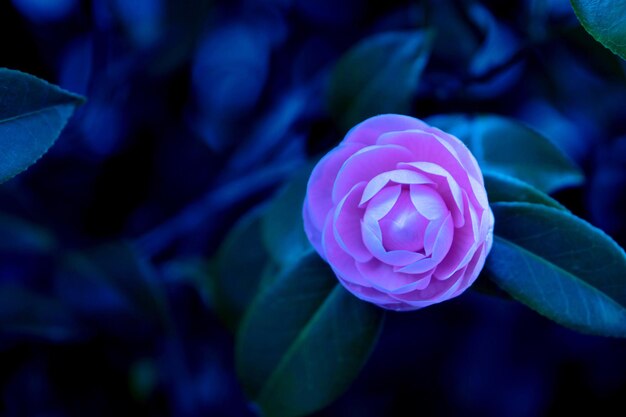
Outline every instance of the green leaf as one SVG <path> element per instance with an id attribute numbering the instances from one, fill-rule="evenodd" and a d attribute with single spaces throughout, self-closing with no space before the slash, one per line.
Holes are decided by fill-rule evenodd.
<path id="1" fill-rule="evenodd" d="M 267 416 L 298 416 L 307 414 L 326 406 L 341 394 L 357 375 L 368 357 L 377 339 L 384 315 L 382 310 L 351 295 L 339 284 L 331 269 L 315 254 L 309 254 L 290 270 L 284 273 L 271 285 L 259 294 L 248 311 L 238 333 L 236 348 L 236 360 L 238 373 L 248 395 Z"/>
<path id="2" fill-rule="evenodd" d="M 569 213 L 542 205 L 523 203 L 496 203 L 491 206 L 496 217 L 494 243 L 485 268 L 487 274 L 496 284 L 515 298 L 545 316 L 562 325 L 587 333 L 600 335 L 626 337 L 626 254 L 614 241 L 600 230 Z"/>
<path id="3" fill-rule="evenodd" d="M 193 255 L 194 256 L 184 256 L 176 258 L 163 264 L 159 269 L 160 275 L 169 283 L 174 283 L 178 285 L 189 285 L 195 289 L 207 308 L 212 308 L 214 305 L 213 282 L 206 277 L 211 277 L 214 272 L 214 263 L 212 260 Z"/>
<path id="4" fill-rule="evenodd" d="M 231 231 L 218 251 L 211 273 L 213 297 L 216 310 L 228 328 L 234 331 L 249 304 L 257 293 L 275 280 L 280 270 L 291 265 L 313 250 L 303 230 L 302 209 L 308 179 L 314 164 L 308 164 L 294 174 L 291 180 L 277 194 L 267 206 L 260 207 L 242 218 Z"/>
<path id="5" fill-rule="evenodd" d="M 18 217 L 0 212 L 0 262 L 5 262 L 0 267 L 0 301 L 0 350 L 5 348 L 5 344 L 33 338 L 53 342 L 66 342 L 84 337 L 86 333 L 68 306 L 58 299 L 47 294 L 32 291 L 26 287 L 28 283 L 21 287 L 19 278 L 27 278 L 29 274 L 47 270 L 55 265 L 54 259 L 58 249 L 56 240 L 52 234 L 43 228 Z M 35 271 L 26 266 L 25 271 L 14 267 L 26 261 L 33 264 Z"/>
<path id="6" fill-rule="evenodd" d="M 525 125 L 515 120 L 495 115 L 485 115 L 473 116 L 462 114 L 451 114 L 429 117 L 428 123 L 461 139 L 475 156 L 481 168 L 517 178 L 544 192 L 549 193 L 564 187 L 577 185 L 583 182 L 584 178 L 581 170 L 550 141 Z"/>
<path id="7" fill-rule="evenodd" d="M 620 0 L 570 0 L 576 15 L 584 28 L 599 42 L 607 48 L 623 59 L 626 59 L 626 3 Z"/>
<path id="8" fill-rule="evenodd" d="M 374 35 L 360 42 L 346 53 L 338 62 L 331 76 L 328 93 L 330 110 L 344 129 L 348 129 L 367 118 L 381 113 L 410 113 L 413 99 L 416 92 L 420 76 L 429 58 L 433 36 L 428 29 L 402 32 L 389 32 Z"/>
<path id="9" fill-rule="evenodd" d="M 0 251 L 5 252 L 24 252 L 51 253 L 56 247 L 56 241 L 53 235 L 46 230 L 36 225 L 14 216 L 3 213 L 0 213 L 0 236 L 3 236 L 0 240 Z"/>
<path id="10" fill-rule="evenodd" d="M 129 389 L 134 398 L 140 402 L 146 402 L 154 392 L 159 380 L 159 371 L 154 360 L 144 358 L 137 361 L 130 366 L 129 373 Z"/>
<path id="11" fill-rule="evenodd" d="M 0 67 L 0 182 L 5 181 L 23 171 L 38 160 L 52 145 L 56 140 L 77 106 L 83 103 L 83 98 L 63 90 L 31 75 Z"/>
<path id="12" fill-rule="evenodd" d="M 304 231 L 302 216 L 302 209 L 306 191 L 308 179 L 313 168 L 312 164 L 298 171 L 295 175 L 270 203 L 262 218 L 262 236 L 265 247 L 276 263 L 282 266 L 287 266 L 300 259 L 305 253 L 310 252 L 312 248 Z"/>
<path id="13" fill-rule="evenodd" d="M 69 340 L 79 339 L 85 336 L 85 332 L 70 309 L 59 300 L 54 298 L 32 292 L 24 288 L 8 285 L 1 285 L 0 290 L 0 334 L 4 340 L 7 336 L 15 338 L 31 337 L 56 342 L 65 342 Z"/>
<path id="14" fill-rule="evenodd" d="M 263 208 L 258 208 L 241 219 L 230 232 L 218 251 L 215 260 L 212 277 L 214 300 L 216 311 L 226 326 L 232 330 L 236 330 L 240 320 L 258 290 L 266 269 L 273 267 L 270 254 L 263 243 L 262 234 L 262 220 Z"/>
<path id="15" fill-rule="evenodd" d="M 55 278 L 56 293 L 81 316 L 105 329 L 115 332 L 125 330 L 136 334 L 139 330 L 133 326 L 144 326 L 140 330 L 162 329 L 167 325 L 167 309 L 163 292 L 150 265 L 138 256 L 132 247 L 125 243 L 114 243 L 79 252 L 72 252 L 65 256 Z M 122 318 L 124 322 L 116 322 Z"/>
<path id="16" fill-rule="evenodd" d="M 495 172 L 483 171 L 484 176 L 485 186 L 488 193 L 488 198 L 490 203 L 503 202 L 525 202 L 537 204 L 541 204 L 561 210 L 569 211 L 557 201 L 528 184 L 515 178 Z"/>

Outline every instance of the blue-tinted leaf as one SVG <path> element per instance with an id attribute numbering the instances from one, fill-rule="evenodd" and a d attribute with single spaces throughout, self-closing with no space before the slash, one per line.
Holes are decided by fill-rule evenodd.
<path id="1" fill-rule="evenodd" d="M 52 1 L 38 0 L 12 0 L 13 5 L 24 15 L 28 18 L 36 22 L 53 22 L 61 20 L 65 18 L 70 14 L 77 4 L 78 0 L 56 0 Z"/>
<path id="2" fill-rule="evenodd" d="M 3 237 L 0 240 L 0 251 L 13 251 L 17 250 L 22 251 L 48 252 L 55 248 L 56 243 L 54 237 L 45 230 L 28 222 L 16 217 L 2 213 L 0 213 L 0 235 Z"/>
<path id="3" fill-rule="evenodd" d="M 473 116 L 461 114 L 437 115 L 427 119 L 429 123 L 460 138 L 473 153 L 482 169 L 489 170 L 517 178 L 535 187 L 541 191 L 548 193 L 564 187 L 580 184 L 584 179 L 581 170 L 554 145 L 549 140 L 520 122 L 497 115 L 487 115 Z"/>
<path id="4" fill-rule="evenodd" d="M 476 3 L 472 3 L 468 11 L 475 24 L 483 30 L 484 38 L 480 47 L 473 56 L 467 67 L 472 81 L 467 87 L 467 93 L 476 97 L 495 97 L 512 86 L 520 77 L 522 73 L 523 62 L 514 60 L 515 54 L 520 50 L 520 41 L 510 26 L 500 22 L 485 8 Z"/>
<path id="5" fill-rule="evenodd" d="M 129 380 L 130 390 L 134 398 L 140 401 L 145 401 L 149 399 L 153 392 L 158 382 L 158 370 L 154 361 L 147 359 L 143 359 L 134 363 L 131 367 L 129 373 Z"/>
<path id="6" fill-rule="evenodd" d="M 432 34 L 426 30 L 406 32 L 392 32 L 373 35 L 357 44 L 340 59 L 333 72 L 328 90 L 330 110 L 340 123 L 343 128 L 348 129 L 357 123 L 371 116 L 384 113 L 410 113 L 412 100 L 415 95 L 420 76 L 428 60 L 432 42 Z"/>
<path id="7" fill-rule="evenodd" d="M 509 27 L 498 22 L 488 10 L 478 4 L 473 4 L 469 9 L 469 13 L 478 26 L 484 30 L 485 36 L 483 43 L 473 56 L 469 69 L 470 74 L 477 76 L 484 74 L 488 71 L 512 58 L 515 53 L 519 48 L 519 42 L 514 35 Z"/>
<path id="8" fill-rule="evenodd" d="M 191 257 L 180 257 L 164 264 L 159 269 L 159 274 L 164 283 L 169 286 L 170 284 L 178 286 L 192 286 L 198 293 L 207 307 L 212 307 L 214 304 L 213 283 L 211 279 L 207 279 L 207 277 L 213 277 L 214 269 L 214 262 L 200 257 L 193 256 Z"/>
<path id="9" fill-rule="evenodd" d="M 29 337 L 55 342 L 63 342 L 79 338 L 84 335 L 84 331 L 70 309 L 59 300 L 32 292 L 13 285 L 1 285 L 0 290 L 0 334 L 3 338 L 21 339 L 19 338 Z"/>
<path id="10" fill-rule="evenodd" d="M 338 282 L 333 272 L 316 254 L 310 254 L 261 292 L 250 307 L 238 333 L 236 349 L 236 359 L 239 376 L 250 399 L 259 405 L 265 416 L 296 416 L 308 414 L 329 404 L 346 389 L 361 369 L 377 339 L 383 316 L 383 310 L 358 299 L 346 291 Z"/>
<path id="11" fill-rule="evenodd" d="M 495 98 L 513 86 L 522 74 L 523 60 L 516 58 L 522 44 L 513 27 L 498 20 L 491 10 L 479 2 L 450 0 L 438 0 L 436 6 L 428 7 L 427 21 L 436 33 L 431 61 L 429 64 L 427 78 L 426 89 L 436 96 L 438 101 L 447 101 L 453 98 L 473 102 L 487 98 Z"/>
<path id="12" fill-rule="evenodd" d="M 200 105 L 204 107 L 204 112 L 209 118 L 232 117 L 237 114 L 251 109 L 260 97 L 269 72 L 270 48 L 266 38 L 254 26 L 239 23 L 226 25 L 210 32 L 200 43 L 195 55 L 192 75 L 195 94 Z"/>
<path id="13" fill-rule="evenodd" d="M 490 203 L 503 202 L 524 202 L 537 204 L 541 204 L 561 210 L 569 211 L 557 201 L 528 184 L 513 177 L 494 172 L 484 171 L 484 178 L 485 186 L 488 193 L 488 198 Z"/>
<path id="14" fill-rule="evenodd" d="M 313 166 L 307 166 L 296 174 L 293 178 L 278 194 L 272 201 L 263 216 L 261 227 L 263 240 L 267 251 L 278 265 L 286 266 L 298 260 L 307 252 L 313 250 L 304 232 L 302 216 L 302 208 L 306 192 L 307 183 Z"/>
<path id="15" fill-rule="evenodd" d="M 620 0 L 570 0 L 575 12 L 583 27 L 599 42 L 616 54 L 626 60 L 626 3 Z"/>
<path id="16" fill-rule="evenodd" d="M 82 103 L 83 99 L 33 76 L 4 68 L 0 68 L 0 182 L 4 181 L 23 171 L 40 158 L 54 143 L 77 106 Z"/>
<path id="17" fill-rule="evenodd" d="M 214 2 L 209 0 L 188 0 L 184 2 L 172 0 L 165 0 L 163 10 L 153 9 L 151 12 L 153 20 L 161 12 L 165 17 L 166 32 L 157 43 L 157 52 L 149 64 L 147 70 L 154 74 L 161 75 L 169 73 L 190 58 L 190 56 L 198 45 L 198 39 L 206 30 L 206 23 L 212 9 Z M 126 24 L 133 24 L 132 19 L 127 19 Z"/>
<path id="18" fill-rule="evenodd" d="M 216 310 L 220 317 L 231 330 L 236 329 L 243 314 L 257 292 L 265 269 L 269 266 L 271 257 L 262 240 L 262 209 L 257 209 L 242 218 L 229 234 L 217 253 L 211 276 Z"/>
<path id="19" fill-rule="evenodd" d="M 55 279 L 56 290 L 60 298 L 64 299 L 66 303 L 84 319 L 106 331 L 140 336 L 145 331 L 153 330 L 164 325 L 166 312 L 163 296 L 151 269 L 135 252 L 128 244 L 111 244 L 83 252 L 69 253 L 64 259 Z"/>
<path id="20" fill-rule="evenodd" d="M 164 30 L 164 18 L 166 5 L 164 0 L 136 0 L 131 2 L 122 0 L 113 0 L 112 3 L 118 19 L 122 21 L 128 33 L 132 40 L 138 47 L 143 48 L 151 46 L 157 41 Z"/>
<path id="21" fill-rule="evenodd" d="M 233 228 L 219 250 L 211 272 L 215 306 L 216 310 L 228 327 L 234 330 L 244 312 L 260 288 L 270 284 L 276 277 L 278 271 L 297 261 L 312 249 L 303 229 L 302 218 L 302 207 L 308 178 L 313 165 L 307 165 L 296 173 L 283 189 L 279 191 L 268 206 L 257 209 L 246 216 Z"/>
<path id="22" fill-rule="evenodd" d="M 494 203 L 492 207 L 496 221 L 494 244 L 486 264 L 487 276 L 509 294 L 538 312 L 562 325 L 593 334 L 626 337 L 626 253 L 604 233 L 582 220 L 566 212 L 542 205 L 523 203 Z"/>
<path id="23" fill-rule="evenodd" d="M 429 7 L 427 19 L 437 33 L 433 40 L 433 59 L 436 57 L 442 60 L 446 63 L 461 62 L 468 62 L 480 47 L 481 33 L 477 33 L 475 23 L 470 19 L 468 19 L 468 14 L 464 7 L 459 7 L 459 4 L 453 0 L 439 0 L 436 7 Z"/>
<path id="24" fill-rule="evenodd" d="M 626 199 L 626 193 L 622 190 L 626 190 L 626 135 L 599 149 L 597 153 L 597 164 L 594 174 L 591 178 L 587 200 L 592 222 L 616 238 L 622 245 L 626 245 Z"/>
<path id="25" fill-rule="evenodd" d="M 583 122 L 561 110 L 546 100 L 532 100 L 523 105 L 516 115 L 519 119 L 531 126 L 553 143 L 576 162 L 584 160 L 588 155 L 596 140 L 589 131 L 595 129 L 592 124 L 596 123 L 595 117 L 589 114 L 589 119 Z M 564 60 L 558 60 L 561 69 L 550 66 L 556 75 L 564 68 L 573 63 Z M 580 81 L 572 79 L 566 81 L 571 85 L 575 85 Z M 619 59 L 607 51 L 616 61 Z M 580 93 L 582 97 L 586 93 Z"/>
<path id="26" fill-rule="evenodd" d="M 93 75 L 93 59 L 94 39 L 90 34 L 73 39 L 65 48 L 59 62 L 58 78 L 59 86 L 64 89 L 76 92 L 78 94 L 86 94 L 88 90 L 90 81 Z"/>
<path id="27" fill-rule="evenodd" d="M 362 16 L 366 8 L 367 4 L 359 0 L 345 0 L 341 2 L 330 0 L 318 0 L 314 2 L 304 1 L 293 1 L 294 5 L 306 19 L 311 21 L 316 25 L 324 27 L 338 27 L 342 28 L 348 25 L 353 24 Z"/>
<path id="28" fill-rule="evenodd" d="M 47 288 L 50 277 L 50 271 L 54 268 L 57 243 L 53 235 L 43 228 L 11 215 L 0 213 L 0 264 L 0 285 L 11 284 L 21 287 L 36 289 Z"/>

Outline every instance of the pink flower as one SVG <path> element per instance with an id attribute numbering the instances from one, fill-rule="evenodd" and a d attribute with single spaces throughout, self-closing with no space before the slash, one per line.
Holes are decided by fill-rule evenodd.
<path id="1" fill-rule="evenodd" d="M 469 287 L 479 275 L 492 244 L 494 218 L 489 206 L 481 172 L 474 157 L 463 143 L 455 137 L 430 126 L 418 119 L 406 116 L 389 114 L 370 118 L 351 129 L 342 142 L 318 163 L 310 177 L 303 211 L 305 231 L 314 248 L 329 263 L 341 283 L 356 296 L 391 310 L 414 310 L 455 297 Z"/>

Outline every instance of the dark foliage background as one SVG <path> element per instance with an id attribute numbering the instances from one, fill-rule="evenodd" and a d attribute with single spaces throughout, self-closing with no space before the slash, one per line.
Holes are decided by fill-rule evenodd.
<path id="1" fill-rule="evenodd" d="M 560 191 L 555 198 L 626 246 L 626 65 L 582 30 L 567 1 L 438 0 L 434 1 L 176 0 L 5 0 L 0 3 L 0 66 L 26 71 L 88 97 L 52 150 L 30 170 L 0 187 L 0 414 L 8 416 L 140 416 L 253 415 L 238 385 L 233 369 L 232 336 L 214 315 L 205 264 L 239 217 L 268 198 L 306 160 L 330 149 L 345 133 L 329 114 L 325 93 L 329 74 L 338 58 L 355 43 L 373 33 L 427 26 L 437 31 L 434 46 L 415 95 L 413 114 L 420 117 L 447 112 L 493 112 L 521 119 L 551 139 L 586 171 L 585 186 Z M 385 329 L 368 365 L 349 391 L 319 416 L 363 416 L 402 415 L 407 408 L 417 415 L 536 416 L 626 410 L 626 342 L 583 335 L 558 327 L 518 304 L 472 292 L 450 302 L 413 313 L 388 315 Z"/>

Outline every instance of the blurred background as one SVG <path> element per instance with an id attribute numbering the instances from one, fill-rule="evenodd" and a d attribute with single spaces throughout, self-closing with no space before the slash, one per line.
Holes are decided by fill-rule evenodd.
<path id="1" fill-rule="evenodd" d="M 432 28 L 433 44 L 411 98 L 411 114 L 420 117 L 449 112 L 491 112 L 518 118 L 542 133 L 580 165 L 586 174 L 585 185 L 560 191 L 554 197 L 626 246 L 626 64 L 592 39 L 578 23 L 567 0 L 439 0 L 435 1 L 295 0 L 4 0 L 0 1 L 0 66 L 30 73 L 88 97 L 49 153 L 29 170 L 0 187 L 0 416 L 254 416 L 234 376 L 232 335 L 215 316 L 206 265 L 238 218 L 268 199 L 300 165 L 333 147 L 347 131 L 333 116 L 327 100 L 328 80 L 337 60 L 359 41 L 380 32 Z M 407 409 L 424 416 L 551 416 L 572 412 L 608 415 L 610 410 L 626 411 L 626 341 L 588 336 L 558 327 L 519 304 L 473 292 L 442 305 L 407 314 L 388 314 L 384 331 L 368 365 L 346 394 L 318 416 L 393 416 Z"/>

